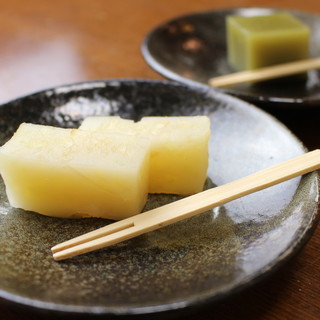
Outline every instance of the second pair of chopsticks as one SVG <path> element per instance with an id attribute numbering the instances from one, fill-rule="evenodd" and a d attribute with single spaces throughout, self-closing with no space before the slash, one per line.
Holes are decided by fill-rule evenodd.
<path id="1" fill-rule="evenodd" d="M 55 246 L 51 249 L 55 260 L 61 260 L 65 259 L 92 251 L 124 241 L 142 234 L 165 226 L 190 217 L 230 201 L 290 179 L 318 169 L 320 168 L 320 150 L 315 150 L 248 176 L 221 186 L 210 189 L 163 206 L 111 224 Z"/>
<path id="2" fill-rule="evenodd" d="M 320 58 L 312 58 L 310 59 L 300 60 L 283 64 L 276 65 L 257 69 L 233 73 L 221 76 L 214 77 L 209 79 L 208 83 L 212 86 L 217 88 L 221 88 L 234 85 L 237 85 L 249 82 L 255 82 L 277 78 L 296 74 L 305 72 L 309 70 L 316 69 L 320 69 Z"/>

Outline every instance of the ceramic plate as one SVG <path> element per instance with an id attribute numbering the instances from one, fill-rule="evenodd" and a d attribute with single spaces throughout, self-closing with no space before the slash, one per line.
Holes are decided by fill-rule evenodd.
<path id="1" fill-rule="evenodd" d="M 60 262 L 53 261 L 50 249 L 55 244 L 105 225 L 111 221 L 99 219 L 87 219 L 71 220 L 47 217 L 35 213 L 11 208 L 7 201 L 4 185 L 0 182 L 0 295 L 3 299 L 33 308 L 64 312 L 115 315 L 127 315 L 153 313 L 163 314 L 216 301 L 229 295 L 267 275 L 295 253 L 308 238 L 315 224 L 318 204 L 318 178 L 315 172 L 242 198 L 189 219 L 104 249 Z M 127 80 L 112 80 L 73 84 L 51 89 L 12 101 L 0 107 L 0 143 L 4 144 L 22 121 L 66 127 L 77 127 L 87 115 L 120 115 L 126 118 L 138 119 L 143 116 L 158 115 L 207 115 L 211 118 L 212 132 L 210 143 L 210 163 L 206 188 L 220 185 L 303 153 L 305 148 L 283 125 L 264 112 L 238 99 L 214 92 L 206 87 L 191 88 L 177 83 Z M 153 195 L 149 199 L 146 210 L 180 198 L 176 196 Z"/>
<path id="2" fill-rule="evenodd" d="M 225 17 L 232 14 L 247 15 L 258 15 L 272 13 L 281 9 L 263 8 L 234 8 L 229 10 L 201 12 L 180 17 L 164 23 L 148 34 L 142 45 L 142 52 L 148 64 L 161 74 L 170 79 L 189 84 L 206 84 L 211 77 L 227 74 L 234 72 L 228 64 L 226 57 L 226 42 Z M 320 78 L 319 71 L 312 71 L 308 73 L 307 79 L 300 81 L 284 81 L 280 83 L 276 81 L 270 81 L 253 85 L 245 84 L 219 90 L 252 102 L 267 105 L 298 107 L 304 106 L 319 106 L 320 100 Z M 320 48 L 320 16 L 302 12 L 286 10 L 310 27 L 312 35 L 310 43 L 311 56 L 319 56 Z"/>

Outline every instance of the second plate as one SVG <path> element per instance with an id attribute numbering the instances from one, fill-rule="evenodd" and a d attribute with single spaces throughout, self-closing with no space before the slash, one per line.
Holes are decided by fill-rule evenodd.
<path id="1" fill-rule="evenodd" d="M 187 84 L 207 84 L 211 77 L 222 75 L 234 72 L 228 64 L 226 57 L 226 37 L 225 22 L 226 16 L 233 14 L 246 15 L 261 15 L 283 10 L 271 8 L 236 8 L 220 11 L 208 11 L 182 16 L 164 23 L 157 27 L 147 35 L 142 45 L 142 53 L 148 64 L 158 72 L 168 78 Z M 318 71 L 313 70 L 308 72 L 307 81 L 300 81 L 282 82 L 280 86 L 278 82 L 271 81 L 253 85 L 247 84 L 217 90 L 225 92 L 259 105 L 271 105 L 295 107 L 309 106 L 314 107 L 320 105 L 320 75 Z M 285 10 L 309 26 L 311 30 L 310 55 L 315 56 L 319 55 L 320 49 L 320 44 L 317 40 L 320 36 L 320 16 L 304 12 Z"/>

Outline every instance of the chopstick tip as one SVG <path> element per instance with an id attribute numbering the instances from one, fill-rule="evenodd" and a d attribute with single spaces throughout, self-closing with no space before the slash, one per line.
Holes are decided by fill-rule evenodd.
<path id="1" fill-rule="evenodd" d="M 51 248 L 51 252 L 54 253 L 61 251 L 61 250 L 65 248 L 60 245 L 62 244 L 58 244 L 52 247 Z"/>
<path id="2" fill-rule="evenodd" d="M 53 255 L 53 260 L 58 261 L 63 260 L 63 258 L 60 258 L 58 253 L 53 253 L 52 257 Z"/>

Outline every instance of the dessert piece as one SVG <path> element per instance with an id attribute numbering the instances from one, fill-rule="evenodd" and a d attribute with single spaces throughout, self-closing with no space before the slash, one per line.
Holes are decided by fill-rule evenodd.
<path id="1" fill-rule="evenodd" d="M 249 70 L 308 58 L 309 54 L 309 43 L 310 31 L 308 27 L 300 21 L 291 15 L 286 13 L 274 13 L 274 14 L 258 16 L 241 16 L 233 15 L 227 17 L 226 25 L 227 29 L 227 42 L 228 62 L 235 70 Z"/>
<path id="2" fill-rule="evenodd" d="M 177 117 L 143 117 L 140 122 L 130 123 L 126 126 L 128 120 L 122 119 L 115 117 L 90 117 L 84 120 L 79 129 L 108 133 L 113 132 L 130 134 L 139 137 L 147 137 L 151 139 L 151 150 L 149 180 L 149 193 L 167 193 L 187 195 L 202 191 L 207 176 L 208 160 L 208 143 L 210 135 L 210 121 L 208 117 L 204 116 L 181 116 Z"/>
<path id="3" fill-rule="evenodd" d="M 140 213 L 146 201 L 147 195 L 149 163 L 149 140 L 128 135 L 113 134 L 103 135 L 92 132 L 73 129 L 66 129 L 23 123 L 18 129 L 12 138 L 0 148 L 0 171 L 6 186 L 7 196 L 12 206 L 56 217 L 99 217 L 118 220 Z"/>
<path id="4" fill-rule="evenodd" d="M 142 118 L 139 125 L 142 131 L 146 136 L 150 136 L 152 140 L 151 145 L 150 172 L 149 192 L 154 193 L 173 193 L 185 195 L 196 193 L 202 191 L 207 176 L 208 162 L 208 145 L 210 134 L 210 122 L 208 117 L 204 116 L 196 116 L 194 117 L 148 117 Z"/>
<path id="5" fill-rule="evenodd" d="M 110 132 L 127 134 L 131 135 L 136 134 L 136 124 L 133 120 L 121 118 L 120 116 L 92 116 L 84 119 L 79 128 L 79 129 L 83 130 L 87 130 L 97 132 Z"/>

